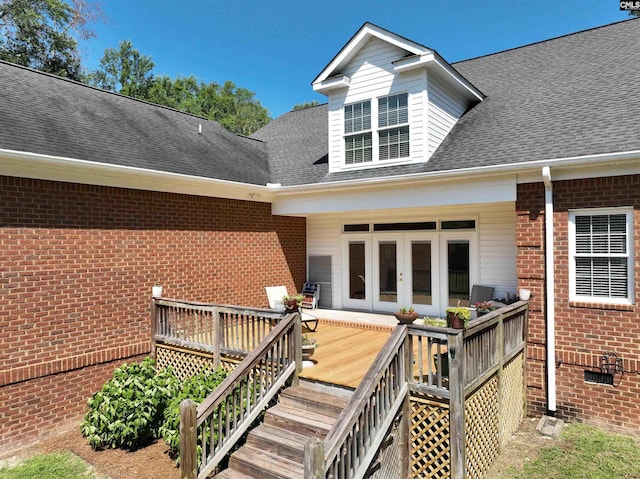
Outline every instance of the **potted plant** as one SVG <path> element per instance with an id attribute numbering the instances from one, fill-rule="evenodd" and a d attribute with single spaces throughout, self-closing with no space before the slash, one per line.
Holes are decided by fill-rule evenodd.
<path id="1" fill-rule="evenodd" d="M 160 284 L 154 284 L 152 287 L 152 296 L 155 298 L 161 297 L 163 288 L 162 287 Z"/>
<path id="2" fill-rule="evenodd" d="M 469 320 L 471 315 L 469 309 L 465 307 L 451 307 L 446 310 L 447 314 L 447 325 L 452 328 L 461 329 L 465 327 Z"/>
<path id="3" fill-rule="evenodd" d="M 297 312 L 300 310 L 300 307 L 303 300 L 303 295 L 285 295 L 282 300 L 282 304 L 284 305 L 285 311 L 286 313 Z"/>
<path id="4" fill-rule="evenodd" d="M 318 347 L 317 339 L 311 339 L 306 335 L 302 335 L 302 356 L 303 360 L 309 360 L 314 353 L 316 348 Z"/>
<path id="5" fill-rule="evenodd" d="M 418 314 L 413 307 L 407 308 L 403 307 L 398 311 L 393 314 L 400 324 L 409 324 L 413 323 L 416 318 L 417 320 Z"/>
<path id="6" fill-rule="evenodd" d="M 487 301 L 482 301 L 484 302 L 479 302 L 475 303 L 474 308 L 475 306 L 478 317 L 486 314 L 498 308 L 497 307 L 497 306 L 492 305 L 491 302 Z"/>

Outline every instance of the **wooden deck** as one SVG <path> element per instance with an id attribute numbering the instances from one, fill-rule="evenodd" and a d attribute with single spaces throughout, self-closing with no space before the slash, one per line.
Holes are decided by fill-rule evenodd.
<path id="1" fill-rule="evenodd" d="M 312 358 L 314 366 L 304 368 L 301 377 L 312 380 L 354 388 L 358 386 L 380 350 L 389 337 L 391 330 L 381 327 L 374 329 L 366 329 L 355 326 L 341 325 L 337 322 L 321 320 L 315 333 L 303 332 L 311 339 L 316 339 L 319 345 Z"/>

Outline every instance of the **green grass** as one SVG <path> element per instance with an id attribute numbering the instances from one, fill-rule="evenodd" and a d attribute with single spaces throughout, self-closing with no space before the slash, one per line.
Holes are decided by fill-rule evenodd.
<path id="1" fill-rule="evenodd" d="M 505 477 L 516 479 L 640 479 L 640 444 L 629 437 L 608 433 L 600 429 L 578 424 L 572 424 L 565 428 L 559 440 L 554 446 L 541 449 L 534 461 L 524 464 L 523 469 L 509 468 Z"/>
<path id="2" fill-rule="evenodd" d="M 39 479 L 43 478 L 52 479 L 95 479 L 96 477 L 92 472 L 90 466 L 80 458 L 70 453 L 53 453 L 44 455 L 36 455 L 15 466 L 6 468 L 0 468 L 0 479 Z"/>

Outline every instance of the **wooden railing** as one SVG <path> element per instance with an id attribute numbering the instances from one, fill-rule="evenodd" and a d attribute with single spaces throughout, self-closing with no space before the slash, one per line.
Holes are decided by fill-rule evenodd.
<path id="1" fill-rule="evenodd" d="M 501 376 L 504 365 L 520 353 L 525 358 L 528 306 L 527 302 L 518 302 L 471 321 L 464 330 L 426 326 L 411 325 L 408 330 L 411 354 L 409 391 L 442 400 L 448 406 L 448 433 L 450 478 L 465 478 L 465 458 L 469 445 L 465 443 L 466 434 L 465 413 L 466 401 L 484 384 L 495 375 Z M 522 416 L 526 405 L 526 399 L 524 390 L 520 403 Z M 502 392 L 498 390 L 497 397 L 503 397 Z M 503 386 L 499 380 L 498 389 Z M 498 411 L 502 416 L 506 411 Z"/>
<path id="2" fill-rule="evenodd" d="M 396 417 L 402 410 L 401 443 L 405 445 L 404 470 L 408 470 L 408 440 L 409 434 L 407 358 L 407 326 L 401 326 L 396 328 L 345 407 L 338 419 L 324 440 L 313 440 L 305 446 L 305 478 L 321 478 L 328 477 L 339 479 L 364 477 Z"/>
<path id="3" fill-rule="evenodd" d="M 205 478 L 211 474 L 219 463 L 232 448 L 280 389 L 288 382 L 297 384 L 302 363 L 301 352 L 301 322 L 297 312 L 287 315 L 274 327 L 257 348 L 250 352 L 245 358 L 209 397 L 199 405 L 189 399 L 181 403 L 180 450 L 181 477 L 185 479 Z M 245 338 L 253 336 L 242 333 L 236 337 Z"/>
<path id="4" fill-rule="evenodd" d="M 159 342 L 170 345 L 212 353 L 215 367 L 220 366 L 220 358 L 224 355 L 231 357 L 243 357 L 257 347 L 266 337 L 282 317 L 282 313 L 266 309 L 251 309 L 234 306 L 161 298 L 152 299 L 151 310 L 152 355 L 155 353 L 155 344 Z"/>
<path id="5" fill-rule="evenodd" d="M 305 478 L 319 479 L 324 478 L 340 479 L 365 477 L 394 421 L 399 417 L 400 477 L 410 477 L 409 459 L 410 443 L 410 392 L 423 394 L 433 398 L 438 398 L 448 405 L 448 453 L 449 477 L 459 479 L 465 477 L 466 434 L 465 421 L 465 402 L 488 378 L 500 373 L 504 364 L 516 355 L 524 352 L 528 303 L 521 302 L 501 309 L 470 322 L 465 330 L 415 325 L 397 326 L 336 422 L 324 440 L 314 439 L 305 445 Z"/>
<path id="6" fill-rule="evenodd" d="M 527 302 L 519 302 L 473 320 L 462 330 L 419 325 L 397 326 L 325 439 L 314 439 L 305 445 L 304 466 L 305 478 L 327 478 L 340 479 L 365 477 L 393 424 L 398 424 L 402 477 L 423 477 L 423 473 L 410 468 L 410 448 L 415 448 L 417 439 L 410 435 L 411 405 L 417 395 L 434 399 L 444 408 L 445 425 L 438 431 L 447 437 L 437 445 L 445 457 L 429 461 L 441 461 L 450 478 L 462 479 L 473 461 L 482 451 L 472 450 L 467 461 L 467 449 L 474 447 L 467 434 L 467 403 L 480 396 L 480 402 L 487 402 L 477 393 L 492 385 L 492 397 L 497 399 L 498 426 L 483 420 L 473 426 L 480 428 L 497 428 L 500 438 L 510 436 L 517 421 L 504 421 L 504 410 L 512 409 L 523 418 L 526 406 L 524 378 L 520 394 L 501 393 L 503 371 L 524 371 L 528 307 Z M 188 479 L 203 478 L 210 474 L 283 385 L 288 382 L 297 383 L 301 365 L 301 323 L 296 313 L 280 318 L 280 314 L 267 310 L 255 310 L 158 299 L 153 302 L 154 337 L 177 344 L 197 342 L 199 348 L 210 347 L 200 342 L 200 338 L 214 338 L 212 352 L 246 356 L 219 388 L 199 406 L 187 400 L 181 406 L 181 461 L 182 477 Z M 506 369 L 506 364 L 515 358 L 519 361 L 516 368 Z M 490 412 L 488 420 L 494 421 L 494 412 Z M 194 305 L 195 312 L 184 311 Z M 205 316 L 214 324 L 208 326 Z"/>

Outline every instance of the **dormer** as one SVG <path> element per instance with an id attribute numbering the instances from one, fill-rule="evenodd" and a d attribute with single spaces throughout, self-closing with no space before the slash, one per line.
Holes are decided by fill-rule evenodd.
<path id="1" fill-rule="evenodd" d="M 312 83 L 313 89 L 328 97 L 329 172 L 427 162 L 433 153 L 468 107 L 483 100 L 484 95 L 463 77 L 433 50 L 366 22 L 323 70 Z"/>

